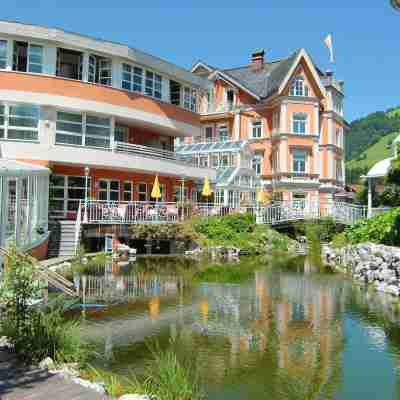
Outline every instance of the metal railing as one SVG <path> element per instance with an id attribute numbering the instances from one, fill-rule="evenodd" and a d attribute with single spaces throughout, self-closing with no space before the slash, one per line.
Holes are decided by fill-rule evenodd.
<path id="1" fill-rule="evenodd" d="M 81 201 L 80 199 L 79 203 L 75 225 L 75 232 L 74 245 L 75 255 L 77 255 L 78 254 L 80 238 L 81 230 L 82 214 L 82 210 Z M 85 210 L 87 209 L 85 206 Z M 85 215 L 84 219 L 86 217 Z"/>
<path id="2" fill-rule="evenodd" d="M 227 206 L 218 204 L 200 203 L 164 202 L 141 202 L 137 201 L 131 202 L 107 201 L 97 200 L 88 200 L 87 203 L 82 202 L 77 213 L 77 217 L 83 224 L 145 224 L 176 223 L 194 217 L 200 217 L 223 216 L 235 213 L 240 213 L 255 212 L 255 206 Z M 75 227 L 80 228 L 78 220 Z"/>
<path id="3" fill-rule="evenodd" d="M 176 153 L 168 150 L 160 149 L 153 147 L 116 141 L 114 144 L 114 151 L 119 152 L 141 155 L 142 156 L 154 158 L 159 158 L 171 160 L 177 160 Z"/>
<path id="4" fill-rule="evenodd" d="M 333 202 L 312 202 L 301 200 L 294 200 L 285 202 L 278 202 L 265 207 L 261 208 L 259 218 L 264 223 L 274 225 L 298 220 L 317 219 L 329 217 L 342 224 L 349 225 L 367 217 L 367 207 L 343 202 L 331 201 Z"/>
<path id="5" fill-rule="evenodd" d="M 319 179 L 319 175 L 317 174 L 308 173 L 296 172 L 289 172 L 285 173 L 278 173 L 273 175 L 272 178 L 273 182 L 277 182 L 277 183 L 281 182 L 288 183 L 293 182 L 297 183 L 299 182 L 318 183 Z"/>

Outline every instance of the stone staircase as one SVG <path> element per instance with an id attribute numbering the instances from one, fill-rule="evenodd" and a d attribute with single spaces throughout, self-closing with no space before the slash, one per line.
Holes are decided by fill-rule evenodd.
<path id="1" fill-rule="evenodd" d="M 49 243 L 48 257 L 50 258 L 64 256 L 71 256 L 75 255 L 76 242 L 76 228 L 75 221 L 63 220 L 57 221 L 49 222 L 49 229 L 51 232 Z"/>

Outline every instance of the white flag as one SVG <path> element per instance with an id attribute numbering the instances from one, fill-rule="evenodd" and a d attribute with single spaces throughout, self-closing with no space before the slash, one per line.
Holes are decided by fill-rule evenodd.
<path id="1" fill-rule="evenodd" d="M 328 34 L 324 40 L 324 42 L 327 48 L 329 49 L 330 53 L 330 62 L 333 63 L 334 63 L 334 59 L 333 44 L 332 35 L 330 34 Z"/>

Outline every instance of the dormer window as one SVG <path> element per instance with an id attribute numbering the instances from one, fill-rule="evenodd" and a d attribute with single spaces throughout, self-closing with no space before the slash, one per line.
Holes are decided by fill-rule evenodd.
<path id="1" fill-rule="evenodd" d="M 305 83 L 304 78 L 301 76 L 297 76 L 294 80 L 291 86 L 290 90 L 290 94 L 291 96 L 295 96 L 308 97 L 309 95 L 309 91 L 308 87 Z"/>
<path id="2" fill-rule="evenodd" d="M 234 106 L 235 102 L 235 91 L 232 89 L 226 89 L 226 93 L 225 91 L 226 97 L 226 103 L 228 110 L 232 110 Z"/>

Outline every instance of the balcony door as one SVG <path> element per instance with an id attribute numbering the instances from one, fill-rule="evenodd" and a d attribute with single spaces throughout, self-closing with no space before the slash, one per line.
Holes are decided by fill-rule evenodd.
<path id="1" fill-rule="evenodd" d="M 98 195 L 97 193 L 98 200 L 109 201 L 119 201 L 120 193 L 120 183 L 118 180 L 100 179 L 99 182 L 98 191 Z"/>

